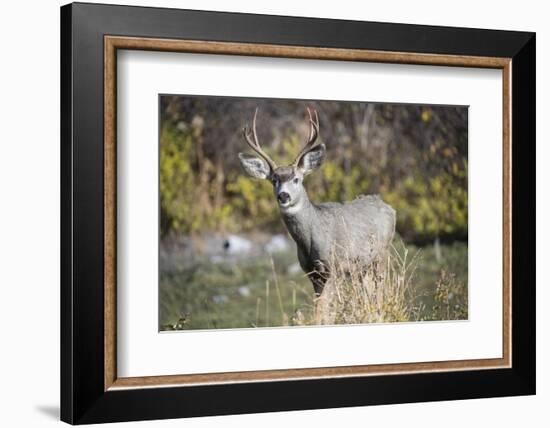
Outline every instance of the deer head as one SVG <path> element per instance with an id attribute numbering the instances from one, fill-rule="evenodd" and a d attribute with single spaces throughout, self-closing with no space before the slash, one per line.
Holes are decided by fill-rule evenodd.
<path id="1" fill-rule="evenodd" d="M 273 160 L 263 151 L 259 143 L 256 130 L 256 121 L 258 109 L 255 110 L 252 127 L 244 126 L 243 134 L 247 143 L 258 156 L 242 153 L 238 154 L 241 164 L 249 176 L 256 178 L 270 180 L 281 211 L 286 213 L 297 212 L 309 199 L 303 185 L 303 178 L 318 168 L 324 160 L 326 149 L 324 144 L 315 144 L 319 133 L 319 119 L 316 111 L 311 112 L 308 107 L 309 125 L 309 133 L 306 143 L 292 164 L 287 166 L 277 166 Z"/>

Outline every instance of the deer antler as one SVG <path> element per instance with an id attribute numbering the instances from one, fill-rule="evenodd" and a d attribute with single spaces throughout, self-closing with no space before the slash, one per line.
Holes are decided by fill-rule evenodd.
<path id="1" fill-rule="evenodd" d="M 305 145 L 295 159 L 293 166 L 297 166 L 302 156 L 314 147 L 319 134 L 319 120 L 317 112 L 314 108 L 313 113 L 313 117 L 311 111 L 308 107 L 307 110 L 309 116 L 310 128 L 308 137 L 307 141 Z"/>
<path id="2" fill-rule="evenodd" d="M 261 149 L 257 135 L 256 128 L 256 121 L 258 110 L 258 108 L 256 108 L 253 119 L 253 125 L 251 130 L 248 125 L 243 128 L 243 134 L 248 145 L 259 155 L 267 162 L 273 172 L 277 167 L 274 161 Z"/>

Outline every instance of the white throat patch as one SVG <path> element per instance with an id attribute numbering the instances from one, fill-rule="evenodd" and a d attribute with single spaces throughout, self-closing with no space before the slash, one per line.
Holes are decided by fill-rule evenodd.
<path id="1" fill-rule="evenodd" d="M 297 204 L 289 206 L 290 207 L 281 207 L 280 205 L 280 209 L 283 214 L 292 215 L 296 214 L 298 212 L 302 209 L 303 203 L 304 202 L 298 202 Z"/>

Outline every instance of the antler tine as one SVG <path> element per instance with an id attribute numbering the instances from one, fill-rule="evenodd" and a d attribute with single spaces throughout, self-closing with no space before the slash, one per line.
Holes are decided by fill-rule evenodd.
<path id="1" fill-rule="evenodd" d="M 253 119 L 253 126 L 251 131 L 246 125 L 243 129 L 243 134 L 248 145 L 267 162 L 271 169 L 275 170 L 277 167 L 274 161 L 261 149 L 258 138 L 256 128 L 256 120 L 258 112 L 258 108 L 256 108 Z M 250 130 L 254 139 L 252 142 L 250 134 Z"/>
<path id="2" fill-rule="evenodd" d="M 307 141 L 305 145 L 299 153 L 294 161 L 294 165 L 297 165 L 301 157 L 314 146 L 319 134 L 319 118 L 316 109 L 313 109 L 314 114 L 315 118 L 313 117 L 309 108 L 307 110 L 309 117 L 310 126 L 309 133 Z"/>
<path id="3" fill-rule="evenodd" d="M 260 147 L 259 140 L 257 135 L 256 126 L 256 122 L 257 116 L 259 109 L 260 108 L 256 107 L 255 112 L 253 118 L 253 127 L 252 127 L 254 139 L 255 142 L 257 147 L 259 148 Z"/>
<path id="4" fill-rule="evenodd" d="M 308 144 L 313 144 L 316 140 L 318 136 L 319 132 L 319 120 L 317 110 L 314 110 L 315 120 L 313 120 L 310 109 L 308 107 L 308 112 L 310 119 L 310 134 L 308 140 Z"/>

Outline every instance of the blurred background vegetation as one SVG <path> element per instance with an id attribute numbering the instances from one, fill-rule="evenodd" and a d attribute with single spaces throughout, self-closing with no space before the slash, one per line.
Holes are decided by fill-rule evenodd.
<path id="1" fill-rule="evenodd" d="M 238 152 L 248 151 L 242 136 L 242 127 L 251 121 L 255 107 L 259 107 L 257 128 L 261 144 L 278 164 L 290 163 L 298 152 L 308 132 L 306 107 L 317 109 L 320 120 L 320 140 L 327 145 L 327 158 L 321 169 L 307 178 L 305 185 L 311 200 L 315 202 L 353 200 L 357 195 L 377 193 L 397 211 L 397 235 L 409 246 L 424 249 L 424 261 L 417 272 L 430 272 L 429 276 L 420 278 L 421 288 L 433 297 L 427 300 L 426 320 L 434 310 L 433 298 L 441 272 L 449 270 L 465 284 L 467 279 L 468 193 L 468 109 L 462 106 L 411 105 L 330 101 L 315 101 L 162 95 L 160 102 L 161 324 L 168 326 L 180 319 L 182 328 L 237 327 L 252 326 L 265 310 L 258 308 L 258 298 L 265 299 L 266 281 L 273 281 L 273 272 L 283 282 L 287 279 L 303 291 L 291 287 L 278 292 L 286 296 L 280 300 L 299 307 L 299 295 L 308 294 L 302 304 L 311 299 L 308 280 L 293 268 L 296 256 L 291 241 L 274 256 L 272 251 L 263 251 L 274 235 L 287 240 L 270 182 L 250 179 L 242 172 L 237 156 Z M 246 260 L 240 259 L 227 248 L 232 242 L 228 236 L 247 240 Z M 247 302 L 232 309 L 233 297 Z M 250 290 L 239 294 L 239 286 Z M 236 318 L 227 314 L 240 313 Z"/>

